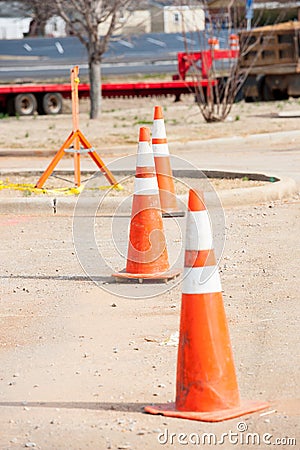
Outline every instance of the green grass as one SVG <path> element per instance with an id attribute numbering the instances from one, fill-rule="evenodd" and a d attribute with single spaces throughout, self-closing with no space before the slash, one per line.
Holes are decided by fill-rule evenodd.
<path id="1" fill-rule="evenodd" d="M 151 121 L 141 120 L 139 120 L 135 122 L 134 123 L 133 125 L 135 126 L 136 125 L 152 125 L 153 122 Z"/>

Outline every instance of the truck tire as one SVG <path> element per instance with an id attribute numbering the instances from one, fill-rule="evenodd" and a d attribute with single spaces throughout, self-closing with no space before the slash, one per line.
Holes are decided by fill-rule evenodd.
<path id="1" fill-rule="evenodd" d="M 274 93 L 275 100 L 287 100 L 289 97 L 288 92 L 283 90 L 275 90 Z"/>
<path id="2" fill-rule="evenodd" d="M 44 114 L 51 115 L 61 114 L 62 113 L 63 103 L 62 95 L 59 93 L 48 93 L 43 96 L 42 101 L 42 109 Z"/>
<path id="3" fill-rule="evenodd" d="M 273 92 L 270 88 L 265 80 L 262 87 L 262 95 L 263 101 L 274 101 L 275 99 L 274 93 Z"/>
<path id="4" fill-rule="evenodd" d="M 257 76 L 251 76 L 245 81 L 243 86 L 242 88 L 244 96 L 245 102 L 249 103 L 252 102 L 258 102 L 263 100 L 263 96 L 262 91 L 264 83 L 265 77 L 261 75 Z"/>
<path id="5" fill-rule="evenodd" d="M 241 86 L 236 93 L 234 100 L 234 104 L 235 103 L 241 102 L 244 98 L 243 89 L 242 91 L 242 86 Z"/>
<path id="6" fill-rule="evenodd" d="M 262 89 L 262 95 L 264 101 L 276 101 L 285 100 L 289 98 L 288 91 L 288 82 L 286 77 L 280 76 L 275 77 L 266 77 L 263 84 Z"/>
<path id="7" fill-rule="evenodd" d="M 9 97 L 7 101 L 7 112 L 9 115 L 10 116 L 14 116 L 15 114 L 15 101 L 14 97 Z"/>
<path id="8" fill-rule="evenodd" d="M 27 116 L 32 115 L 36 112 L 37 108 L 37 102 L 36 98 L 33 94 L 27 93 L 23 94 L 19 94 L 15 97 L 14 102 L 14 106 L 15 114 L 22 116 Z"/>

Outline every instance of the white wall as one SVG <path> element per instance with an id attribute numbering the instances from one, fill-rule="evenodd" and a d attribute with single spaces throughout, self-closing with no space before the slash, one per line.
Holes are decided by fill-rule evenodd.
<path id="1" fill-rule="evenodd" d="M 23 33 L 27 33 L 29 30 L 29 26 L 32 18 L 0 18 L 0 39 L 23 39 Z M 46 36 L 61 37 L 66 36 L 65 25 L 64 20 L 59 17 L 55 16 L 47 22 L 45 30 Z"/>
<path id="2" fill-rule="evenodd" d="M 203 9 L 199 7 L 194 8 L 186 6 L 171 6 L 169 7 L 164 7 L 164 32 L 169 33 L 182 32 L 184 23 L 184 31 L 196 31 L 205 29 L 205 14 Z"/>
<path id="3" fill-rule="evenodd" d="M 57 37 L 65 37 L 66 35 L 66 26 L 65 22 L 62 18 L 57 16 L 53 16 L 52 18 L 48 20 L 45 28 L 45 32 L 46 36 Z"/>
<path id="4" fill-rule="evenodd" d="M 144 33 L 149 33 L 151 30 L 151 17 L 149 11 L 141 10 L 137 10 L 135 11 L 129 11 L 131 12 L 125 11 L 118 19 L 118 30 L 116 30 L 116 34 L 129 33 L 133 34 L 141 32 Z M 99 27 L 98 31 L 99 35 L 103 35 L 107 32 L 109 24 L 104 22 Z"/>
<path id="5" fill-rule="evenodd" d="M 28 32 L 31 19 L 32 18 L 0 18 L 0 39 L 22 39 L 23 37 L 23 33 L 24 33 Z"/>

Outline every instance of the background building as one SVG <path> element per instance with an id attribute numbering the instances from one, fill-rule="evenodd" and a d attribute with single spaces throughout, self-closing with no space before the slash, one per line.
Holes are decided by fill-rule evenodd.
<path id="1" fill-rule="evenodd" d="M 192 2 L 188 0 L 186 5 L 174 6 L 175 1 L 165 0 L 158 1 L 150 0 L 137 0 L 131 5 L 130 9 L 124 9 L 119 11 L 119 32 L 126 35 L 144 33 L 168 33 L 181 32 L 184 25 L 185 31 L 190 31 L 203 30 L 205 27 L 205 16 L 204 7 L 197 2 Z M 19 39 L 25 36 L 34 36 L 39 35 L 38 28 L 34 18 L 30 11 L 25 11 L 21 1 L 14 1 L 8 2 L 0 1 L 0 39 Z M 64 21 L 59 17 L 55 16 L 48 20 L 45 29 L 45 36 L 52 37 L 63 37 L 67 35 Z M 106 33 L 107 26 L 103 23 L 99 28 L 99 35 Z"/>
<path id="2" fill-rule="evenodd" d="M 183 25 L 186 31 L 192 31 L 203 30 L 205 27 L 205 14 L 203 6 L 187 1 L 187 5 L 174 6 L 174 1 L 167 0 L 163 1 L 157 1 L 146 0 L 134 2 L 129 10 L 124 10 L 120 11 L 120 16 L 119 21 L 125 23 L 119 32 L 123 34 L 152 33 L 170 33 L 181 32 Z M 99 34 L 104 34 L 106 29 L 104 23 L 99 29 Z"/>
<path id="3" fill-rule="evenodd" d="M 254 16 L 251 25 L 258 26 L 293 20 L 297 20 L 300 16 L 300 1 L 284 0 L 271 1 L 261 0 L 253 0 L 253 12 Z M 214 23 L 218 26 L 226 27 L 230 26 L 237 27 L 241 27 L 245 26 L 245 10 L 246 0 L 207 0 L 208 14 Z"/>
<path id="4" fill-rule="evenodd" d="M 150 2 L 151 24 L 151 32 L 163 32 L 168 33 L 181 32 L 184 26 L 185 31 L 194 31 L 203 30 L 205 27 L 205 15 L 204 6 L 199 5 L 199 1 L 196 5 L 188 1 L 186 5 L 174 6 L 174 1 L 170 1 L 168 2 Z"/>
<path id="5" fill-rule="evenodd" d="M 8 2 L 0 1 L 0 39 L 19 39 L 23 38 L 23 33 L 25 33 L 29 30 L 29 26 L 32 19 L 30 15 L 22 13 L 19 2 Z"/>

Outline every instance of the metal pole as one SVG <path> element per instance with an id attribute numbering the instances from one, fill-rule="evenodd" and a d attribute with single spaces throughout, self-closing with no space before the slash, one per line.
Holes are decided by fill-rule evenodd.
<path id="1" fill-rule="evenodd" d="M 253 17 L 253 0 L 246 0 L 246 11 L 247 27 L 247 31 L 251 30 L 251 21 Z"/>

